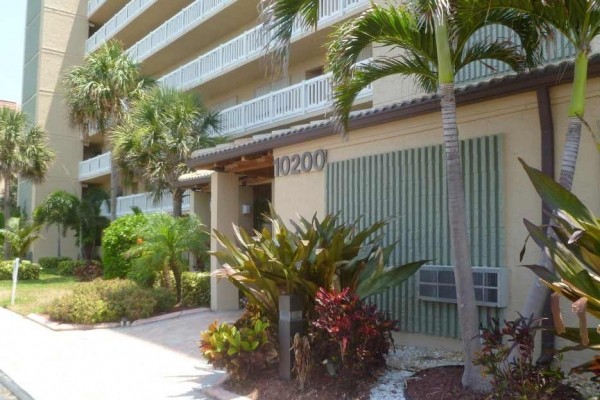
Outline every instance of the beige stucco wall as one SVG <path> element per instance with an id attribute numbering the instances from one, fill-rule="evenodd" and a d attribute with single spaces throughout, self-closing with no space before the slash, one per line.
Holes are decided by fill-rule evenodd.
<path id="1" fill-rule="evenodd" d="M 536 93 L 532 92 L 461 107 L 457 110 L 461 138 L 466 139 L 486 135 L 503 134 L 504 214 L 504 264 L 510 271 L 510 297 L 506 318 L 516 317 L 516 311 L 521 310 L 533 277 L 530 272 L 520 267 L 519 254 L 527 234 L 521 219 L 527 218 L 536 223 L 541 223 L 541 202 L 516 158 L 521 157 L 533 166 L 541 167 L 540 132 Z M 439 112 L 350 132 L 347 142 L 338 136 L 332 136 L 274 150 L 274 158 L 324 148 L 328 153 L 328 163 L 363 156 L 441 143 L 441 128 Z M 273 186 L 273 201 L 275 208 L 284 220 L 295 219 L 296 215 L 311 216 L 316 212 L 321 217 L 325 212 L 325 172 L 321 171 L 275 178 Z M 600 214 L 600 156 L 595 147 L 591 134 L 583 132 L 581 147 L 574 187 L 574 192 L 595 212 Z M 567 123 L 566 112 L 569 93 L 569 84 L 551 89 L 555 133 L 557 171 Z M 589 84 L 587 114 L 592 118 L 600 113 L 600 79 L 593 79 Z M 523 263 L 537 263 L 540 252 L 530 243 Z M 438 339 L 412 335 L 413 344 L 435 344 Z M 573 353 L 565 358 L 568 366 L 577 359 Z M 597 126 L 596 121 L 589 121 L 591 126 Z M 575 322 L 569 315 L 566 321 Z"/>
<path id="2" fill-rule="evenodd" d="M 47 132 L 50 144 L 57 156 L 47 175 L 45 183 L 36 186 L 20 185 L 19 205 L 26 204 L 26 212 L 31 215 L 33 208 L 40 204 L 50 192 L 57 190 L 65 190 L 79 195 L 81 190 L 78 178 L 78 164 L 82 157 L 82 145 L 78 133 L 69 127 L 66 111 L 61 93 L 60 80 L 65 71 L 73 65 L 81 63 L 83 59 L 83 50 L 88 28 L 87 19 L 87 2 L 79 0 L 47 0 L 42 4 L 40 38 L 38 53 L 39 63 L 37 69 L 37 101 L 36 122 Z M 46 239 L 38 240 L 33 247 L 34 259 L 44 256 L 56 254 L 56 229 L 52 226 L 44 235 Z M 69 235 L 61 242 L 63 255 L 76 257 L 78 252 L 73 236 Z"/>

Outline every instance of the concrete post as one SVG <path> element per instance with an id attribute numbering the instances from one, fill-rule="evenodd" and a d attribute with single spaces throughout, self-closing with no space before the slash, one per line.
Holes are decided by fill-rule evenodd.
<path id="1" fill-rule="evenodd" d="M 232 223 L 238 224 L 239 206 L 239 180 L 238 175 L 219 172 L 214 172 L 211 177 L 211 199 L 210 203 L 211 215 L 211 230 L 216 230 L 230 237 L 234 237 L 234 233 Z M 220 311 L 235 310 L 239 309 L 239 294 L 237 288 L 225 279 L 218 279 L 211 276 L 211 309 L 215 311 Z M 221 247 L 215 238 L 211 236 L 211 251 L 219 251 Z M 221 267 L 215 257 L 211 257 L 211 272 Z"/>
<path id="2" fill-rule="evenodd" d="M 191 213 L 194 213 L 206 227 L 207 231 L 210 232 L 211 219 L 210 206 L 210 193 L 206 192 L 201 192 L 191 191 L 190 196 L 190 201 Z M 189 265 L 190 271 L 195 266 L 199 264 L 196 258 L 193 254 L 189 254 Z"/>

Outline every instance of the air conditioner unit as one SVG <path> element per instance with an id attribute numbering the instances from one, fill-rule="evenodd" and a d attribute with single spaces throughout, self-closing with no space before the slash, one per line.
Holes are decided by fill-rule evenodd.
<path id="1" fill-rule="evenodd" d="M 452 266 L 439 265 L 425 265 L 419 269 L 417 276 L 418 292 L 418 299 L 425 301 L 430 301 L 452 303 L 457 303 L 457 298 L 454 271 Z M 506 268 L 484 267 L 472 267 L 476 303 L 480 306 L 498 307 L 500 308 L 508 306 L 508 272 Z"/>

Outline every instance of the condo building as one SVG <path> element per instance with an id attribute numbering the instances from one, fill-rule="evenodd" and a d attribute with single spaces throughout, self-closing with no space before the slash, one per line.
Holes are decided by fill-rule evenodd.
<path id="1" fill-rule="evenodd" d="M 110 145 L 102 135 L 93 135 L 84 143 L 68 123 L 60 85 L 61 74 L 111 38 L 121 40 L 131 57 L 141 63 L 143 72 L 166 86 L 200 93 L 207 105 L 221 111 L 222 133 L 233 137 L 230 143 L 196 152 L 188 163 L 195 171 L 180 178 L 180 185 L 188 189 L 182 211 L 197 213 L 210 228 L 232 235 L 232 223 L 251 229 L 260 225 L 259 215 L 270 201 L 284 220 L 338 213 L 349 223 L 361 217 L 363 225 L 389 218 L 385 231 L 385 244 L 396 244 L 390 260 L 395 264 L 421 259 L 432 260 L 412 280 L 373 299 L 400 322 L 402 340 L 456 346 L 459 330 L 449 236 L 439 103 L 437 96 L 421 92 L 409 79 L 385 78 L 362 90 L 355 103 L 347 140 L 335 133 L 330 118 L 331 86 L 324 68 L 326 39 L 337 23 L 358 15 L 368 7 L 371 0 L 321 0 L 318 28 L 309 30 L 298 27 L 293 33 L 287 70 L 277 73 L 270 69 L 264 51 L 267 38 L 259 20 L 258 0 L 28 0 L 26 46 L 24 63 L 23 110 L 47 131 L 58 157 L 44 184 L 35 186 L 23 181 L 19 185 L 19 203 L 28 213 L 56 188 L 79 193 L 92 185 L 110 188 Z M 474 64 L 460 73 L 457 80 L 458 113 L 476 293 L 482 322 L 489 317 L 512 317 L 522 308 L 533 275 L 520 266 L 519 253 L 527 234 L 522 219 L 543 223 L 542 205 L 517 158 L 554 175 L 558 172 L 567 124 L 574 50 L 560 36 L 544 45 L 544 66 L 516 75 L 502 65 Z M 573 192 L 600 215 L 600 157 L 591 134 L 583 133 Z M 146 212 L 170 212 L 170 196 L 155 204 L 140 182 L 119 194 L 117 216 L 132 212 L 132 205 Z M 600 111 L 600 57 L 590 61 L 587 108 L 589 126 L 597 130 Z M 211 308 L 222 310 L 238 308 L 237 291 L 225 281 L 212 281 Z M 50 231 L 47 240 L 35 242 L 34 257 L 52 254 L 54 242 Z M 391 50 L 375 46 L 360 57 L 363 62 Z M 539 254 L 530 247 L 523 264 L 536 262 Z M 483 34 L 501 34 L 499 27 Z M 76 255 L 74 242 L 68 251 Z"/>

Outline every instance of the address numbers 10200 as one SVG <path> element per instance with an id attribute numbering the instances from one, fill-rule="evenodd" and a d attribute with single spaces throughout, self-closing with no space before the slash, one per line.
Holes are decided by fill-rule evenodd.
<path id="1" fill-rule="evenodd" d="M 278 177 L 292 175 L 314 171 L 320 171 L 325 167 L 327 160 L 327 151 L 320 149 L 313 152 L 305 152 L 301 154 L 295 154 L 288 156 L 279 157 L 274 159 L 274 173 L 275 177 Z"/>

